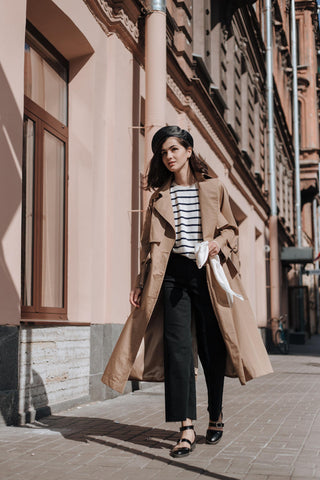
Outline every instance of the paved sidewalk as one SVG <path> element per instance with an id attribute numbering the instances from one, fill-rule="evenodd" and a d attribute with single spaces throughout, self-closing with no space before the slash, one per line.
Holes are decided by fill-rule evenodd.
<path id="1" fill-rule="evenodd" d="M 178 424 L 165 424 L 163 412 L 163 386 L 161 385 L 103 402 L 94 403 L 45 418 L 35 424 L 22 427 L 3 427 L 0 431 L 0 480 L 57 480 L 61 479 L 76 480 L 143 480 L 200 479 L 235 480 L 299 480 L 320 479 L 320 336 L 316 336 L 303 348 L 292 348 L 293 354 L 287 356 L 271 355 L 275 373 L 250 382 L 245 386 L 241 386 L 238 380 L 227 378 L 224 403 L 225 433 L 220 443 L 215 446 L 206 445 L 204 439 L 207 424 L 206 397 L 203 375 L 198 379 L 198 396 L 197 447 L 189 457 L 179 460 L 170 458 L 168 452 L 178 437 Z"/>

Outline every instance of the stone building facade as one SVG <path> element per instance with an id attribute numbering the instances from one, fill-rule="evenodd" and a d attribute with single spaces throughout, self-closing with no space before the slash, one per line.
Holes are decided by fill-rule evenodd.
<path id="1" fill-rule="evenodd" d="M 146 82 L 145 69 L 146 18 L 150 13 L 145 2 L 113 0 L 22 0 L 18 6 L 8 3 L 0 20 L 1 44 L 8 47 L 1 54 L 0 86 L 2 91 L 0 149 L 2 161 L 0 223 L 1 230 L 0 329 L 1 336 L 0 405 L 3 421 L 24 423 L 44 414 L 91 400 L 101 400 L 115 395 L 100 382 L 102 371 L 130 310 L 128 295 L 138 269 L 139 240 L 144 201 L 140 186 L 144 171 Z M 228 189 L 234 214 L 239 224 L 239 245 L 242 277 L 262 334 L 267 331 L 269 315 L 268 241 L 269 189 L 265 87 L 265 21 L 263 0 L 236 11 L 226 32 L 217 3 L 206 0 L 168 0 L 166 14 L 167 78 L 166 124 L 180 124 L 194 136 L 196 153 L 207 162 L 212 176 L 219 176 Z M 279 246 L 293 244 L 295 228 L 294 212 L 290 53 L 288 32 L 289 22 L 286 2 L 275 1 L 274 54 L 277 197 L 279 209 Z M 286 268 L 279 266 L 282 313 L 288 313 L 288 277 Z M 307 161 L 312 165 L 318 154 L 318 136 L 308 142 L 306 128 L 304 148 Z M 127 391 L 142 386 L 128 384 Z"/>
<path id="2" fill-rule="evenodd" d="M 320 39 L 319 34 L 319 24 L 316 1 L 296 1 L 296 22 L 298 46 L 297 50 L 298 70 L 298 93 L 300 124 L 300 167 L 303 239 L 304 246 L 314 246 L 315 258 L 319 252 L 319 165 L 319 75 L 318 70 Z M 310 335 L 319 331 L 319 275 L 304 275 L 303 282 L 308 293 L 309 310 L 306 321 L 306 329 Z M 310 273 L 314 268 L 309 265 L 305 269 Z M 319 270 L 319 261 L 314 266 Z"/>

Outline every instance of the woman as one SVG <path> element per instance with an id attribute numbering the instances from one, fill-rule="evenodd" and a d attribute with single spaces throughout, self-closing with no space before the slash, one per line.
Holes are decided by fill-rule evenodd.
<path id="1" fill-rule="evenodd" d="M 254 377 L 273 372 L 238 273 L 237 245 L 238 229 L 231 210 L 226 190 L 219 180 L 210 178 L 205 164 L 196 157 L 193 151 L 193 138 L 188 132 L 176 126 L 168 126 L 160 129 L 154 136 L 152 142 L 153 157 L 150 163 L 146 188 L 154 191 L 149 204 L 141 241 L 141 268 L 135 287 L 130 294 L 130 302 L 135 308 L 124 327 L 101 380 L 115 390 L 123 391 L 127 378 L 149 381 L 165 381 L 165 395 L 166 421 L 181 421 L 181 438 L 169 453 L 174 457 L 185 457 L 195 448 L 195 434 L 192 421 L 196 419 L 195 378 L 196 357 L 195 352 L 197 348 L 203 368 L 208 392 L 209 425 L 206 434 L 206 443 L 215 444 L 223 437 L 222 404 L 224 375 L 238 376 L 242 384 Z M 203 268 L 198 269 L 195 259 L 195 245 L 207 240 L 210 258 L 219 255 L 226 276 L 232 289 L 246 298 L 244 302 L 234 301 L 231 305 L 227 295 L 215 277 L 208 261 Z"/>

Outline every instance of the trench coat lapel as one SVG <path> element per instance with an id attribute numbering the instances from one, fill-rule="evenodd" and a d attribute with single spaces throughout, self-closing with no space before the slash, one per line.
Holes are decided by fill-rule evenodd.
<path id="1" fill-rule="evenodd" d="M 203 236 L 203 240 L 207 240 L 209 241 L 213 239 L 218 219 L 219 203 L 219 199 L 218 188 L 216 184 L 214 184 L 215 188 L 212 188 L 212 183 L 204 181 L 202 177 L 198 177 L 199 195 L 200 209 L 201 213 Z M 174 212 L 173 212 L 170 194 L 171 178 L 161 190 L 155 198 L 153 206 L 158 212 L 170 225 L 175 232 Z"/>
<path id="2" fill-rule="evenodd" d="M 217 225 L 219 208 L 219 194 L 218 187 L 214 181 L 214 189 L 212 183 L 213 182 L 198 181 L 199 191 L 199 199 L 202 225 L 203 241 L 210 241 L 214 238 L 215 230 Z"/>
<path id="3" fill-rule="evenodd" d="M 165 185 L 158 193 L 158 195 L 154 200 L 153 206 L 163 218 L 167 221 L 175 232 L 175 228 L 174 215 L 171 200 L 170 194 L 171 178 Z"/>

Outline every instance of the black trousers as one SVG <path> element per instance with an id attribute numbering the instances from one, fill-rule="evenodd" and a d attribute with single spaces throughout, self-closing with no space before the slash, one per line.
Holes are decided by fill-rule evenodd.
<path id="1" fill-rule="evenodd" d="M 192 321 L 192 311 L 195 315 L 196 333 L 199 357 L 204 371 L 208 394 L 208 410 L 211 421 L 217 421 L 222 409 L 222 403 L 226 357 L 226 348 L 214 313 L 207 286 L 205 267 L 199 269 L 194 261 L 181 255 L 171 253 L 163 283 L 164 301 L 164 357 L 165 379 L 165 399 L 166 421 L 182 421 L 187 418 L 196 419 L 196 394 L 191 325 Z"/>

